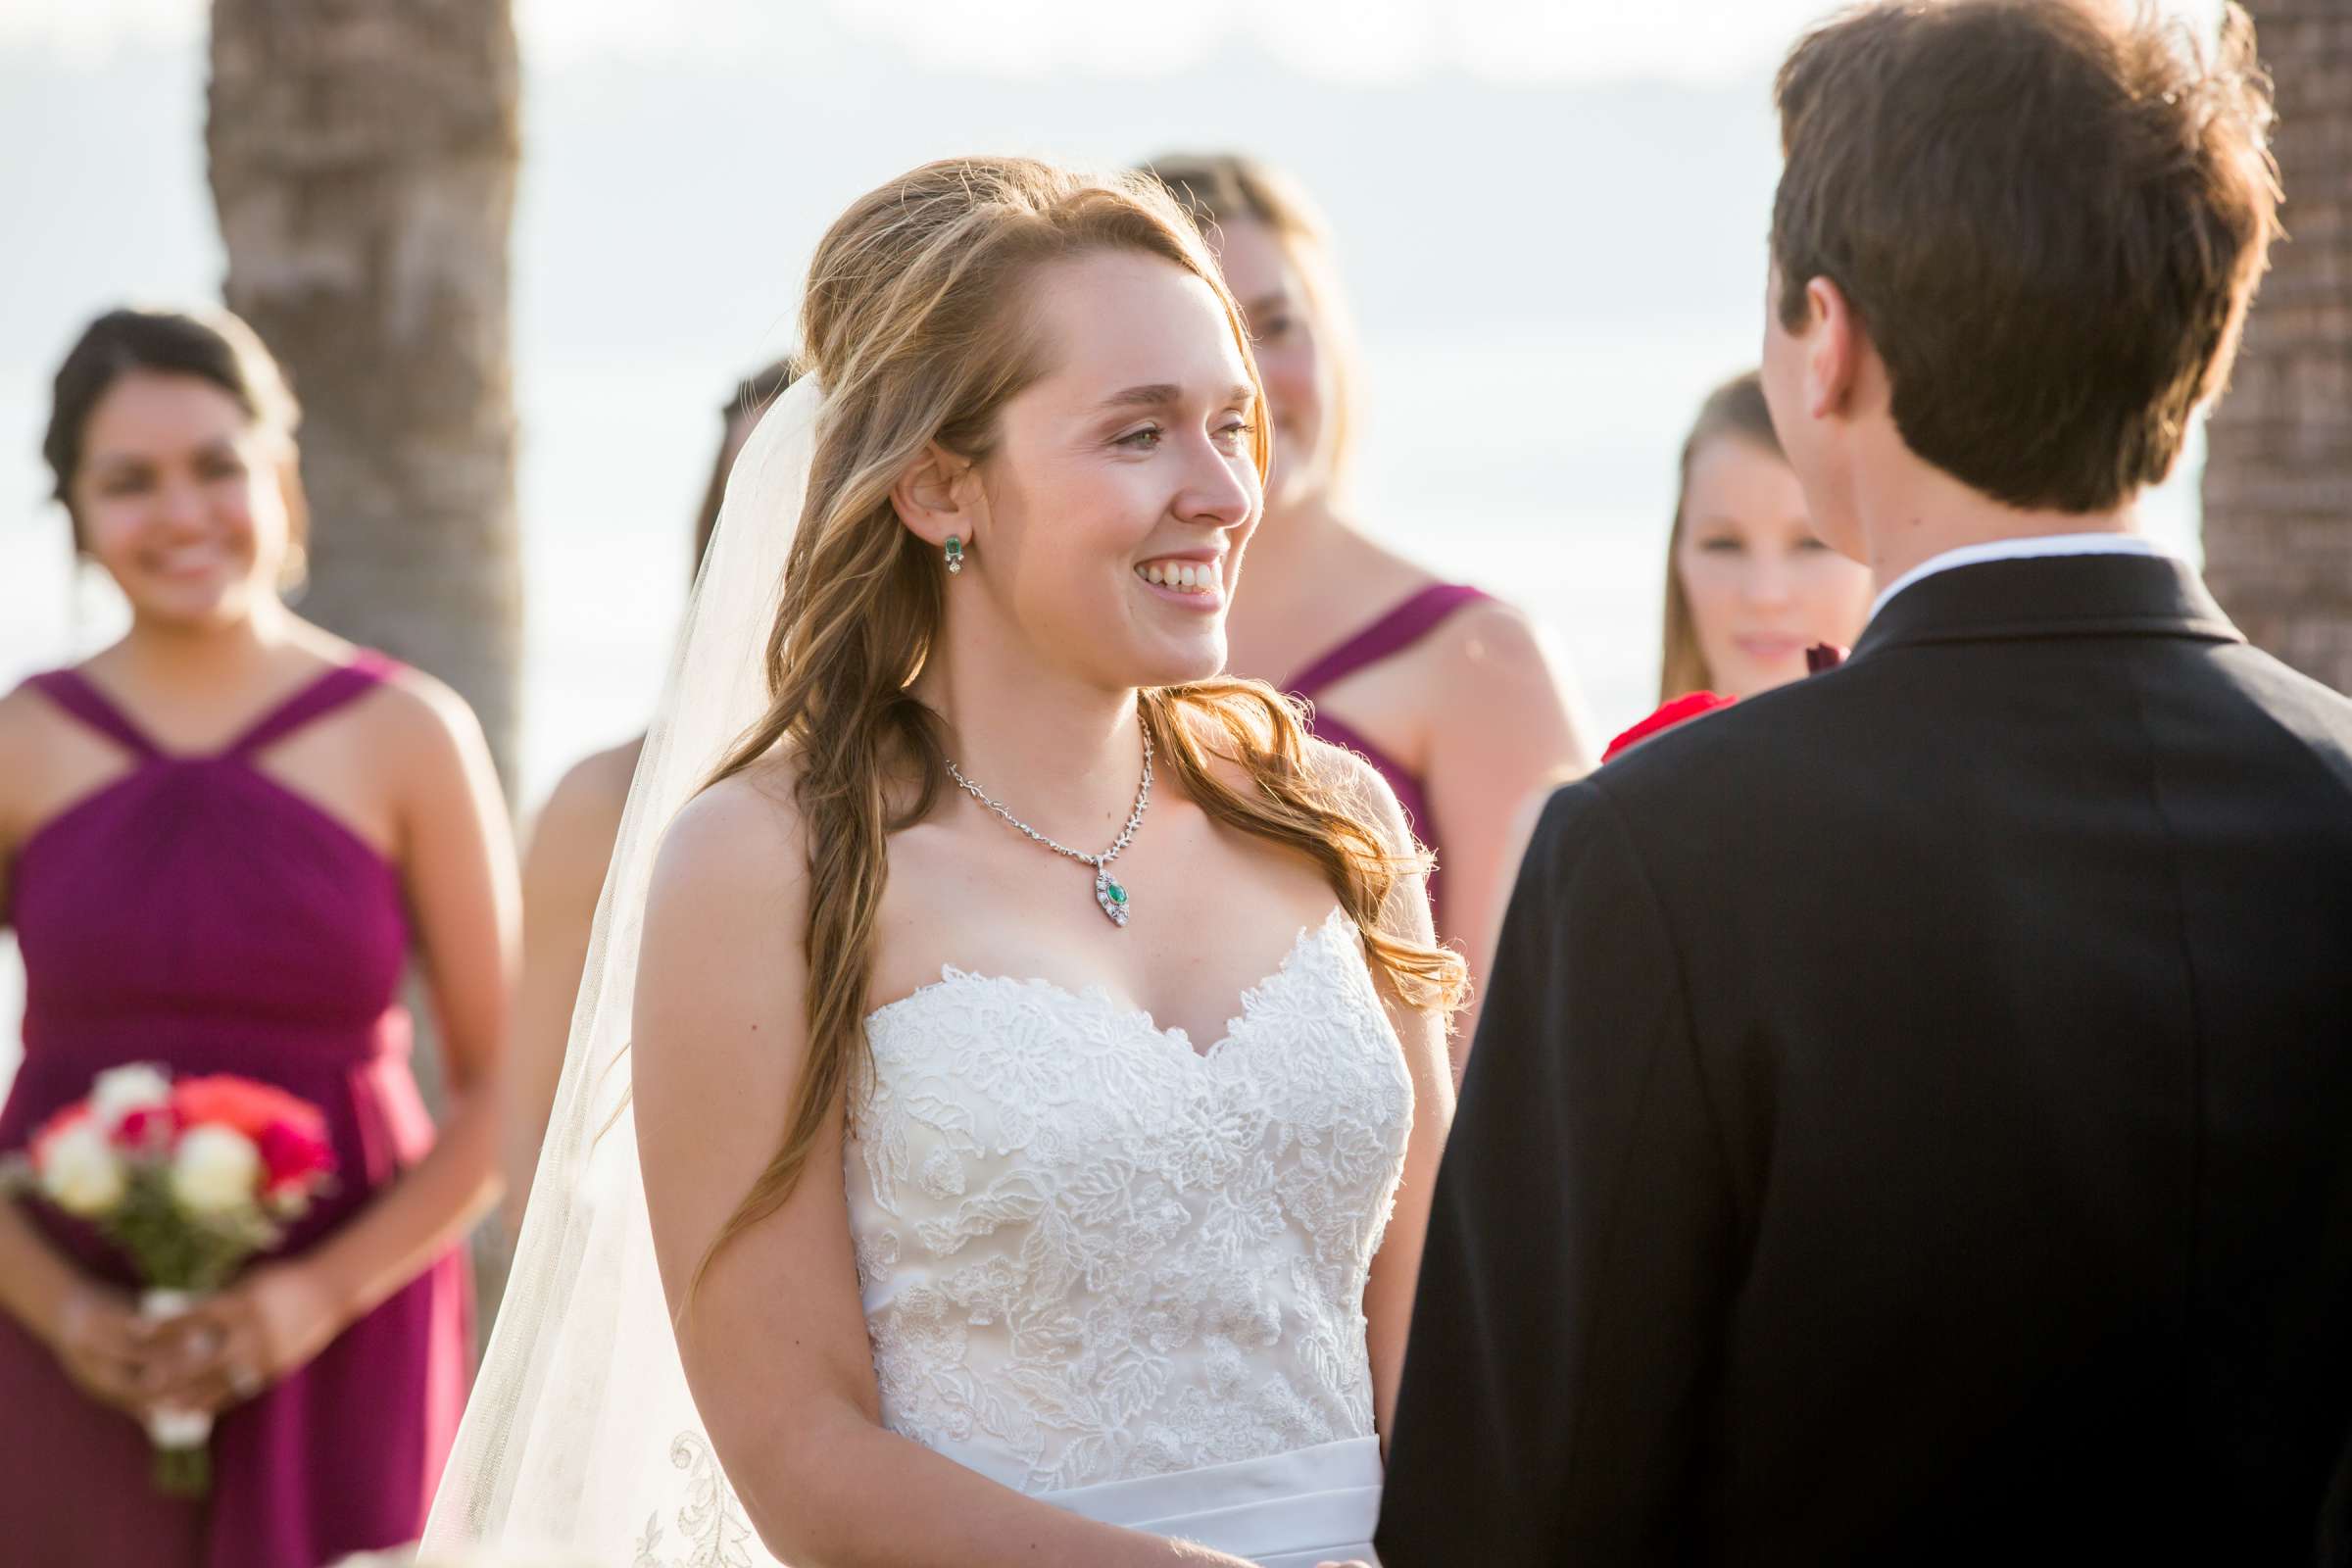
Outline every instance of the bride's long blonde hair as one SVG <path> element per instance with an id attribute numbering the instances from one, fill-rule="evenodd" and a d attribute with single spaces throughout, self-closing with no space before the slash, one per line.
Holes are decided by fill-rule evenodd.
<path id="1" fill-rule="evenodd" d="M 932 162 L 859 199 L 830 229 L 814 255 L 801 323 L 805 373 L 826 389 L 807 495 L 764 662 L 770 707 L 713 773 L 713 784 L 783 749 L 792 759 L 809 863 L 806 1059 L 780 1147 L 705 1253 L 697 1279 L 724 1246 L 786 1201 L 853 1079 L 862 1041 L 876 918 L 887 876 L 886 836 L 928 815 L 948 783 L 937 716 L 908 690 L 934 646 L 944 603 L 941 562 L 896 515 L 891 489 L 931 441 L 977 463 L 991 454 L 1001 406 L 1046 371 L 1023 290 L 1041 265 L 1094 250 L 1130 250 L 1165 259 L 1215 288 L 1246 361 L 1250 353 L 1239 311 L 1180 207 L 1148 176 L 1094 176 L 1020 158 Z M 1453 952 L 1390 935 L 1381 913 L 1398 880 L 1421 866 L 1386 844 L 1380 826 L 1311 764 L 1302 721 L 1287 701 L 1259 683 L 1223 679 L 1142 692 L 1142 714 L 1166 772 L 1214 820 L 1313 858 L 1361 934 L 1375 969 L 1413 1006 L 1451 1007 L 1464 987 L 1463 962 Z M 1253 444 L 1261 478 L 1269 456 L 1262 406 Z"/>

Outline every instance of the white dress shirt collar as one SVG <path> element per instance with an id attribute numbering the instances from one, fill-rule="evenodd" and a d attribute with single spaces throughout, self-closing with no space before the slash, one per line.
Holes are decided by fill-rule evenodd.
<path id="1" fill-rule="evenodd" d="M 1904 572 L 1876 596 L 1869 616 L 1874 620 L 1889 601 L 1916 582 L 1941 571 L 1997 561 L 2065 556 L 2111 555 L 2165 557 L 2174 554 L 2161 545 L 2139 534 L 2101 532 L 2024 537 L 1967 545 L 1936 555 Z"/>

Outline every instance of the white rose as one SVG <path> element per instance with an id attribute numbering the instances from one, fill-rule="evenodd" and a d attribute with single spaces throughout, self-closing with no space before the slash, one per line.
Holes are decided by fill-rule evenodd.
<path id="1" fill-rule="evenodd" d="M 198 1215 L 220 1215 L 245 1207 L 254 1201 L 263 1163 L 254 1143 L 234 1129 L 215 1124 L 192 1128 L 180 1138 L 173 1159 L 170 1177 L 172 1196 L 188 1212 Z"/>
<path id="2" fill-rule="evenodd" d="M 104 1133 L 112 1134 L 131 1111 L 168 1106 L 171 1096 L 170 1079 L 161 1069 L 149 1064 L 128 1064 L 100 1073 L 94 1082 L 88 1102 L 94 1119 Z"/>
<path id="3" fill-rule="evenodd" d="M 122 1199 L 126 1185 L 125 1172 L 106 1134 L 94 1121 L 82 1120 L 57 1133 L 43 1144 L 40 1159 L 40 1183 L 43 1193 L 67 1212 L 92 1218 L 113 1208 Z"/>

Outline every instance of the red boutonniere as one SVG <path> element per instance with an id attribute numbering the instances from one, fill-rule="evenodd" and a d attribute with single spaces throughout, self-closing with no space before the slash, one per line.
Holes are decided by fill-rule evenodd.
<path id="1" fill-rule="evenodd" d="M 1644 719 L 1616 737 L 1605 750 L 1602 760 L 1604 764 L 1625 752 L 1655 735 L 1704 713 L 1734 704 L 1735 698 L 1709 691 L 1699 691 L 1688 694 L 1665 704 Z"/>

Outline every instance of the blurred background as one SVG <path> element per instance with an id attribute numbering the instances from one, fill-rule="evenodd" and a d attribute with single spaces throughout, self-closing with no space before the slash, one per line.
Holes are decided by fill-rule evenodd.
<path id="1" fill-rule="evenodd" d="M 383 8 L 191 0 L 12 0 L 0 10 L 0 204 L 9 219 L 0 298 L 0 683 L 81 657 L 117 635 L 123 612 L 96 570 L 76 570 L 37 455 L 50 372 L 88 318 L 115 302 L 215 302 L 224 287 L 286 359 L 313 413 L 305 464 L 341 462 L 318 399 L 371 403 L 383 473 L 313 473 L 317 580 L 304 612 L 451 678 L 483 714 L 518 807 L 534 806 L 569 760 L 637 731 L 656 698 L 690 570 L 688 537 L 728 389 L 790 343 L 798 283 L 818 233 L 853 196 L 927 157 L 1004 150 L 1118 165 L 1169 150 L 1240 148 L 1291 170 L 1328 212 L 1364 343 L 1369 398 L 1357 508 L 1365 522 L 1448 575 L 1506 592 L 1540 618 L 1602 740 L 1648 710 L 1656 693 L 1660 591 L 1681 437 L 1705 390 L 1756 357 L 1776 152 L 1770 72 L 1820 0 L 1649 0 L 1633 7 L 1520 0 L 1303 0 L 1133 8 L 1061 0 L 456 0 Z M 2152 532 L 2198 552 L 2203 437 L 2147 512 Z M 20 975 L 0 950 L 0 1086 L 13 1067 Z M 313 244 L 304 225 L 328 207 L 374 235 L 354 249 Z M 457 291 L 445 331 L 416 330 L 419 278 Z M 307 288 L 373 325 L 354 333 L 283 304 Z M 2188 22 L 2210 29 L 2218 3 L 2171 0 Z M 456 457 L 450 426 L 494 432 Z M 408 353 L 371 352 L 403 331 Z"/>

